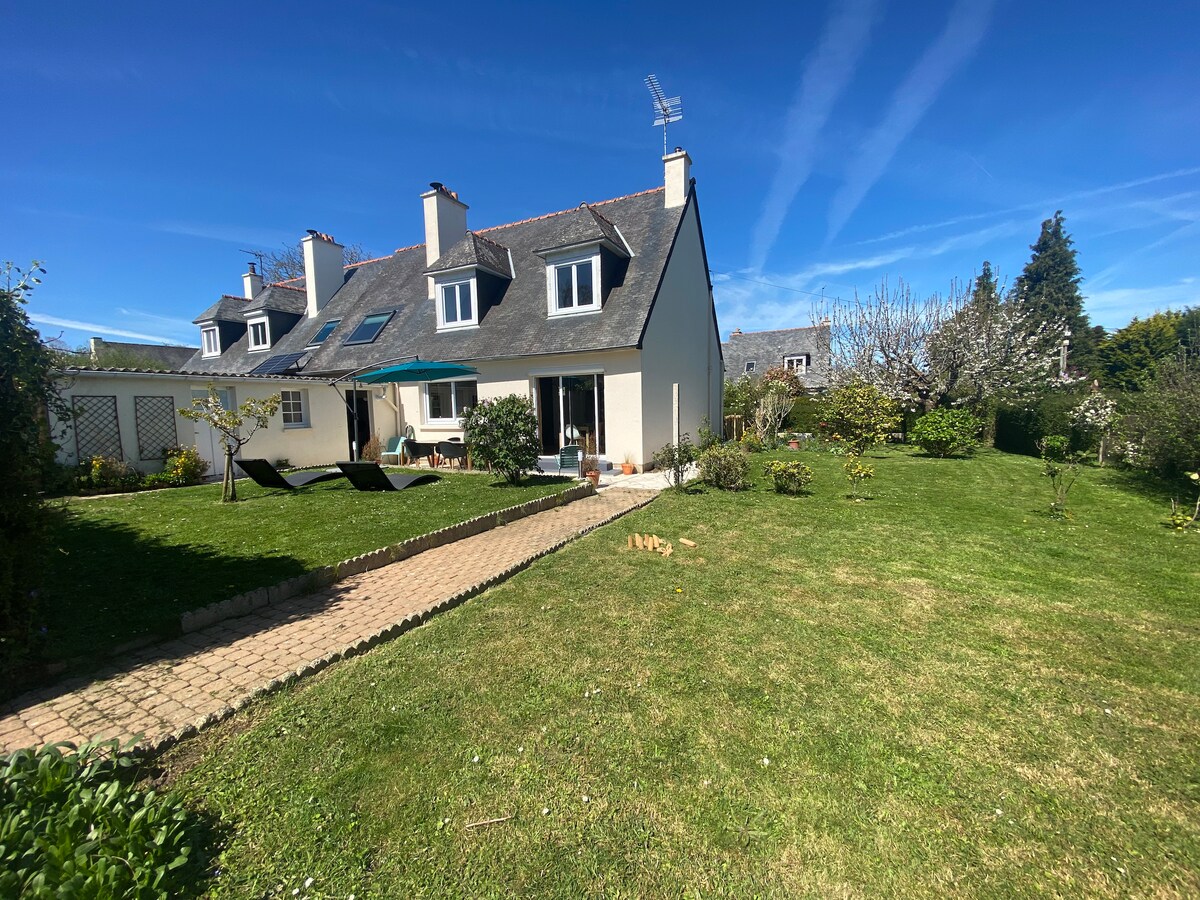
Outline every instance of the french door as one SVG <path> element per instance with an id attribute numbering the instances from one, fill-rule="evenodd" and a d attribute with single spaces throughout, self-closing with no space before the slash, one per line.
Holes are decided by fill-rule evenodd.
<path id="1" fill-rule="evenodd" d="M 605 453 L 604 377 L 599 374 L 588 374 L 537 378 L 537 388 L 540 435 L 543 454 L 554 455 L 567 444 L 584 444 L 589 438 L 594 440 L 597 454 Z"/>

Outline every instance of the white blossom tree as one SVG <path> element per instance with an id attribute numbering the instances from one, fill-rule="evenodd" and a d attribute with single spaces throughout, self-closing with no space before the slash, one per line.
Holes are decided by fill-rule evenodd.
<path id="1" fill-rule="evenodd" d="M 900 403 L 927 411 L 946 403 L 976 408 L 989 401 L 1023 399 L 1056 380 L 1053 354 L 1045 349 L 1047 335 L 1062 329 L 1058 323 L 1040 323 L 1017 296 L 1002 302 L 972 297 L 953 282 L 949 293 L 918 298 L 902 279 L 892 288 L 885 279 L 866 299 L 856 293 L 852 301 L 835 303 L 829 311 L 829 350 L 835 385 L 861 382 L 872 385 Z"/>
<path id="2" fill-rule="evenodd" d="M 222 502 L 237 502 L 236 487 L 233 470 L 233 458 L 235 453 L 250 440 L 258 430 L 267 428 L 269 419 L 274 416 L 281 402 L 281 395 L 277 393 L 265 399 L 249 398 L 235 410 L 225 409 L 215 388 L 210 386 L 208 396 L 194 398 L 191 407 L 178 409 L 178 413 L 185 418 L 195 421 L 203 421 L 220 433 L 225 456 L 222 495 Z M 243 433 L 242 429 L 248 424 L 250 428 Z"/>

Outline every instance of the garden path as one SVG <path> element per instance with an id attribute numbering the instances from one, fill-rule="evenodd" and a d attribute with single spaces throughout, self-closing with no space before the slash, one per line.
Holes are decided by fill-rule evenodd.
<path id="1" fill-rule="evenodd" d="M 77 679 L 28 693 L 0 707 L 0 751 L 46 743 L 114 738 L 126 741 L 139 734 L 144 747 L 162 747 L 226 717 L 254 697 L 298 677 L 314 673 L 338 658 L 362 652 L 379 642 L 397 636 L 432 615 L 457 604 L 575 538 L 650 501 L 658 491 L 610 488 L 588 498 L 535 514 L 499 528 L 412 556 L 405 560 L 346 579 L 316 593 L 288 600 L 136 652 L 91 680 Z"/>

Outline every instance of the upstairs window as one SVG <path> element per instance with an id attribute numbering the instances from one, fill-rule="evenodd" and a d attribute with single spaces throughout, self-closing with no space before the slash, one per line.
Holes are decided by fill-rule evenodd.
<path id="1" fill-rule="evenodd" d="M 550 262 L 548 266 L 548 277 L 549 299 L 548 311 L 551 316 L 576 314 L 583 312 L 597 312 L 600 308 L 599 252 L 586 256 Z"/>
<path id="2" fill-rule="evenodd" d="M 752 360 L 746 362 L 744 371 L 746 375 L 755 372 L 756 362 Z"/>
<path id="3" fill-rule="evenodd" d="M 249 337 L 249 350 L 264 350 L 270 347 L 268 327 L 266 319 L 249 323 L 248 329 Z"/>
<path id="4" fill-rule="evenodd" d="M 799 355 L 785 356 L 784 361 L 785 369 L 796 372 L 798 374 L 806 374 L 808 370 L 810 358 L 808 354 Z"/>
<path id="5" fill-rule="evenodd" d="M 439 285 L 438 330 L 478 325 L 477 309 L 474 301 L 473 280 L 469 280 Z"/>
<path id="6" fill-rule="evenodd" d="M 309 342 L 309 346 L 316 346 L 321 344 L 325 341 L 340 322 L 340 319 L 333 319 L 325 322 Z"/>
<path id="7" fill-rule="evenodd" d="M 351 333 L 344 343 L 348 345 L 355 344 L 364 344 L 373 342 L 394 315 L 393 311 L 366 315 L 362 321 Z"/>
<path id="8" fill-rule="evenodd" d="M 221 352 L 218 330 L 216 326 L 202 328 L 202 357 L 209 357 L 219 356 Z"/>

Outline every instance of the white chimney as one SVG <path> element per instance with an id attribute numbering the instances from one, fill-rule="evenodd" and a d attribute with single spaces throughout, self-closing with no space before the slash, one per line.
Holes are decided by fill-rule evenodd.
<path id="1" fill-rule="evenodd" d="M 447 250 L 460 240 L 467 233 L 467 221 L 466 214 L 468 207 L 458 199 L 457 195 L 437 181 L 430 184 L 431 190 L 422 194 L 425 230 L 426 260 L 427 265 L 431 265 Z"/>
<path id="2" fill-rule="evenodd" d="M 691 160 L 687 152 L 677 146 L 674 152 L 663 157 L 665 172 L 665 208 L 673 208 L 683 206 L 686 201 L 690 187 L 690 170 Z"/>
<path id="3" fill-rule="evenodd" d="M 250 262 L 248 272 L 242 275 L 243 283 L 243 291 L 245 298 L 252 299 L 263 290 L 263 279 L 261 275 L 257 273 L 255 262 Z"/>
<path id="4" fill-rule="evenodd" d="M 307 297 L 307 314 L 310 319 L 315 317 L 344 282 L 343 255 L 343 246 L 339 244 L 329 235 L 309 230 L 307 236 L 301 240 Z"/>

